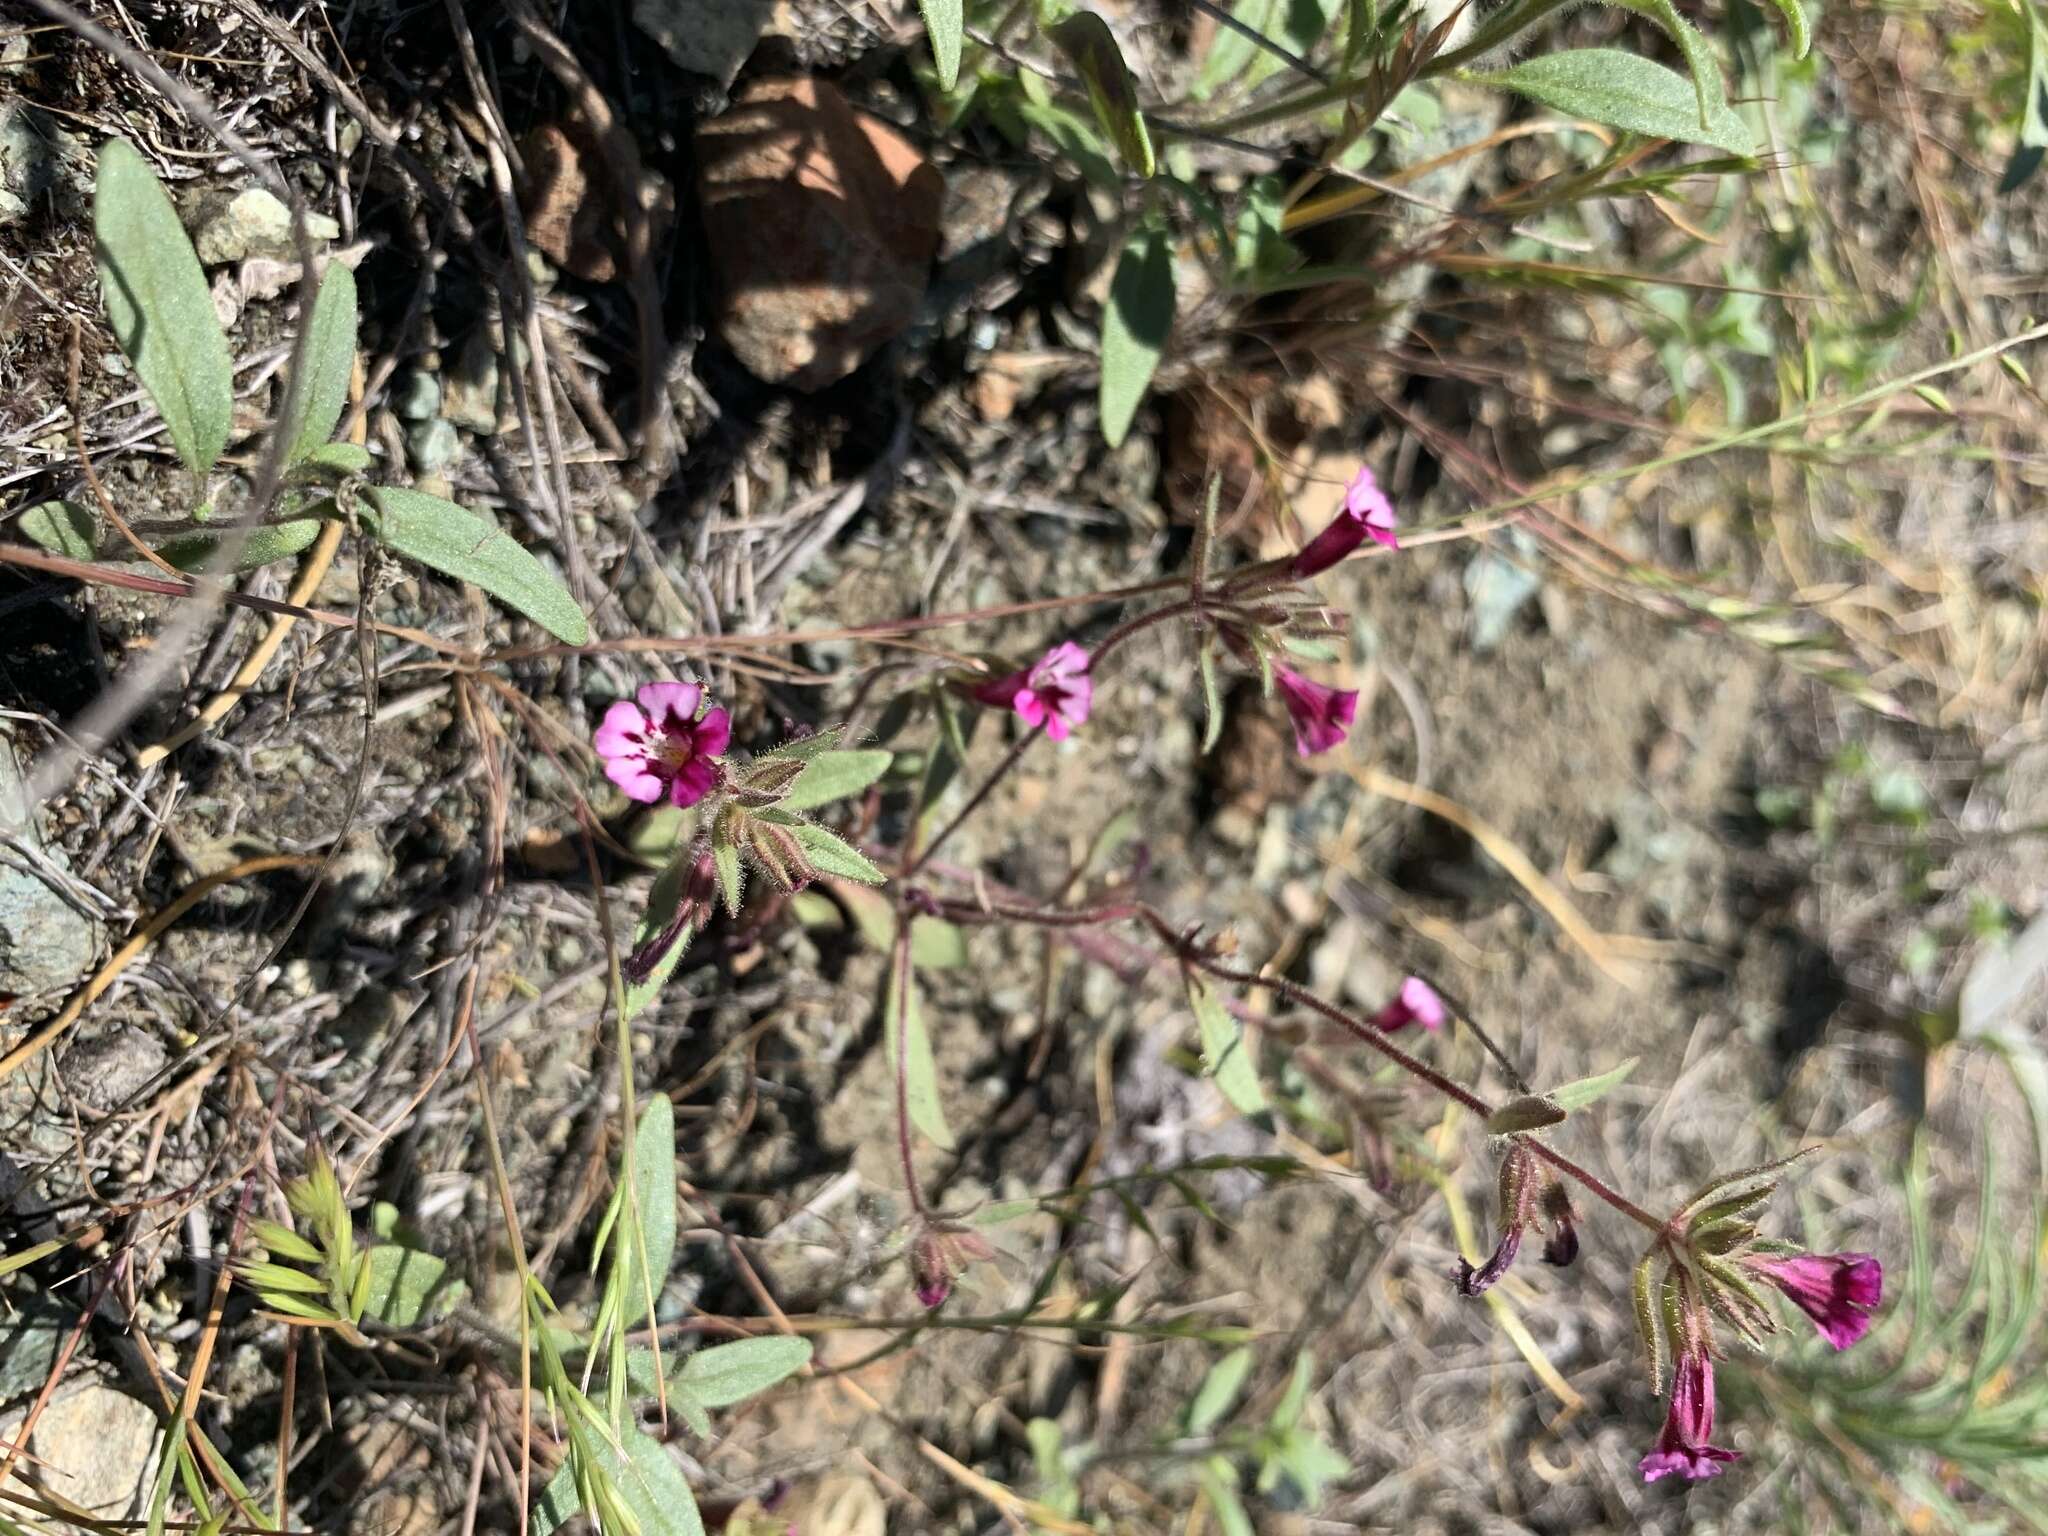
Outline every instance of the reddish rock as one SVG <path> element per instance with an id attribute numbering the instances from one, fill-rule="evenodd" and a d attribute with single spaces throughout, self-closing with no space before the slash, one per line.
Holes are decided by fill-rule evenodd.
<path id="1" fill-rule="evenodd" d="M 559 267 L 589 281 L 608 282 L 616 275 L 616 264 L 610 241 L 613 219 L 606 188 L 593 187 L 587 167 L 596 156 L 587 129 L 579 122 L 540 124 L 520 144 L 526 175 L 523 213 L 530 242 Z"/>
<path id="2" fill-rule="evenodd" d="M 943 179 L 908 139 L 886 124 L 853 109 L 833 84 L 810 78 L 757 81 L 724 116 L 699 126 L 696 137 L 703 219 L 719 296 L 719 330 L 743 363 L 761 378 L 811 392 L 843 378 L 913 321 L 937 246 Z"/>

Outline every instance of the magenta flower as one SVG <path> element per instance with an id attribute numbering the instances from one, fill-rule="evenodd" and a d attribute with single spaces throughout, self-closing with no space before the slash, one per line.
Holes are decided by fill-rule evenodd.
<path id="1" fill-rule="evenodd" d="M 1297 579 L 1313 576 L 1342 561 L 1369 537 L 1390 549 L 1398 549 L 1395 511 L 1368 466 L 1361 466 L 1346 489 L 1344 510 L 1294 557 L 1290 570 Z"/>
<path id="2" fill-rule="evenodd" d="M 1330 749 L 1343 742 L 1355 717 L 1358 699 L 1357 691 L 1334 689 L 1315 683 L 1286 667 L 1276 665 L 1273 671 L 1294 730 L 1298 755 L 1308 757 Z"/>
<path id="3" fill-rule="evenodd" d="M 1639 1461 L 1638 1468 L 1647 1484 L 1675 1472 L 1690 1481 L 1718 1476 L 1722 1464 L 1739 1459 L 1739 1454 L 1708 1444 L 1713 1431 L 1715 1398 L 1712 1362 L 1703 1344 L 1681 1352 L 1674 1367 L 1671 1396 L 1666 1420 L 1654 1450 Z"/>
<path id="4" fill-rule="evenodd" d="M 697 717 L 705 692 L 697 683 L 659 682 L 642 685 L 634 700 L 613 702 L 594 736 L 594 745 L 612 782 L 634 801 L 651 804 L 665 801 L 684 808 L 705 798 L 722 780 L 722 768 L 717 759 L 730 743 L 730 720 L 726 709 L 714 707 Z"/>
<path id="5" fill-rule="evenodd" d="M 1371 1022 L 1383 1031 L 1390 1032 L 1410 1024 L 1415 1024 L 1433 1032 L 1441 1029 L 1448 1017 L 1448 1012 L 1441 998 L 1429 984 L 1419 977 L 1409 976 L 1402 983 L 1396 997 L 1374 1015 Z"/>
<path id="6" fill-rule="evenodd" d="M 972 697 L 990 706 L 1012 709 L 1028 726 L 1043 727 L 1052 741 L 1061 742 L 1077 727 L 1088 721 L 1092 699 L 1092 682 L 1088 675 L 1090 658 L 1087 652 L 1073 642 L 1064 642 L 1051 649 L 1031 667 L 974 688 Z"/>
<path id="7" fill-rule="evenodd" d="M 1879 1260 L 1866 1253 L 1846 1253 L 1826 1255 L 1804 1254 L 1782 1259 L 1748 1255 L 1743 1261 L 1748 1268 L 1766 1278 L 1814 1321 L 1822 1335 L 1839 1351 L 1864 1338 L 1872 1324 L 1871 1311 L 1882 1299 L 1882 1269 Z"/>

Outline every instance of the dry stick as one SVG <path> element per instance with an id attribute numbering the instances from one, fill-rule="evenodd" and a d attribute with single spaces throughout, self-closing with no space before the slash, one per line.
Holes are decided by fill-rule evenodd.
<path id="1" fill-rule="evenodd" d="M 355 629 L 357 620 L 355 616 L 287 601 L 244 594 L 207 579 L 185 578 L 170 580 L 68 558 L 23 545 L 0 543 L 0 563 L 42 571 L 94 584 L 180 598 L 205 598 L 258 612 L 295 618 L 337 629 Z M 368 626 L 374 633 L 402 639 L 469 666 L 483 660 L 482 654 L 421 630 L 374 621 Z"/>
<path id="2" fill-rule="evenodd" d="M 115 980 L 152 943 L 192 907 L 218 887 L 258 874 L 289 868 L 302 868 L 318 862 L 318 855 L 279 855 L 258 856 L 242 860 L 228 868 L 197 880 L 147 922 L 144 927 L 125 943 L 54 1019 L 0 1057 L 0 1083 L 37 1055 L 77 1022 L 87 1008 L 111 987 Z"/>

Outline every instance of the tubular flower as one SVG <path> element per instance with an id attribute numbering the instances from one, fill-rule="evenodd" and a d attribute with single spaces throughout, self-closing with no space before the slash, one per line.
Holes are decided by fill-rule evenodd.
<path id="1" fill-rule="evenodd" d="M 1647 1483 L 1676 1472 L 1689 1481 L 1719 1476 L 1722 1464 L 1739 1459 L 1739 1454 L 1710 1445 L 1715 1413 L 1715 1395 L 1712 1362 L 1704 1343 L 1690 1346 L 1675 1361 L 1668 1414 L 1655 1449 L 1639 1461 L 1638 1469 Z"/>
<path id="2" fill-rule="evenodd" d="M 679 808 L 694 805 L 717 787 L 723 775 L 719 758 L 730 742 L 730 719 L 726 709 L 714 707 L 698 716 L 705 690 L 697 683 L 659 682 L 642 685 L 633 701 L 621 700 L 612 704 L 594 735 L 594 746 L 605 764 L 606 774 L 631 800 L 651 804 L 665 801 Z"/>
<path id="3" fill-rule="evenodd" d="M 910 1264 L 915 1295 L 920 1304 L 929 1310 L 939 1308 L 951 1294 L 957 1273 L 969 1263 L 986 1261 L 994 1258 L 994 1250 L 980 1235 L 951 1221 L 927 1221 L 910 1244 Z"/>
<path id="4" fill-rule="evenodd" d="M 1354 720 L 1358 701 L 1357 691 L 1335 689 L 1315 683 L 1286 667 L 1275 665 L 1274 675 L 1293 727 L 1298 755 L 1305 758 L 1342 744 Z"/>
<path id="5" fill-rule="evenodd" d="M 975 688 L 972 696 L 984 704 L 1013 710 L 1028 726 L 1043 727 L 1054 742 L 1063 741 L 1073 729 L 1087 722 L 1092 701 L 1092 682 L 1088 675 L 1090 657 L 1086 651 L 1072 642 L 1063 642 L 1050 650 L 1032 666 Z"/>
<path id="6" fill-rule="evenodd" d="M 1402 983 L 1396 996 L 1372 1017 L 1371 1022 L 1383 1031 L 1390 1032 L 1414 1023 L 1431 1032 L 1441 1029 L 1448 1017 L 1448 1012 L 1441 998 L 1429 984 L 1420 977 L 1408 976 Z"/>
<path id="7" fill-rule="evenodd" d="M 1512 1265 L 1518 1253 L 1524 1228 L 1535 1223 L 1539 1181 L 1534 1157 L 1520 1140 L 1511 1143 L 1500 1168 L 1498 1196 L 1498 1220 L 1500 1233 L 1494 1253 L 1477 1268 L 1460 1256 L 1455 1279 L 1459 1293 L 1468 1297 L 1476 1297 L 1492 1287 Z"/>
<path id="8" fill-rule="evenodd" d="M 1783 1258 L 1749 1255 L 1742 1260 L 1748 1268 L 1769 1281 L 1812 1319 L 1823 1336 L 1836 1350 L 1844 1350 L 1864 1337 L 1872 1325 L 1872 1311 L 1882 1299 L 1882 1266 L 1874 1256 L 1860 1252 L 1824 1255 L 1806 1254 Z"/>
<path id="9" fill-rule="evenodd" d="M 1339 563 L 1369 538 L 1391 549 L 1397 549 L 1396 516 L 1391 503 L 1377 483 L 1371 469 L 1362 465 L 1347 486 L 1343 511 L 1296 555 L 1290 569 L 1295 578 L 1311 577 Z"/>

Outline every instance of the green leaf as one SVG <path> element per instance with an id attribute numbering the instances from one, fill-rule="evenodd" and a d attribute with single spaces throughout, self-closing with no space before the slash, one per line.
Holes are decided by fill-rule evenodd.
<path id="1" fill-rule="evenodd" d="M 317 445 L 309 450 L 296 467 L 302 473 L 311 470 L 330 472 L 335 475 L 358 474 L 367 472 L 373 463 L 373 457 L 365 446 L 345 441 L 336 441 Z"/>
<path id="2" fill-rule="evenodd" d="M 1121 185 L 1122 177 L 1110 159 L 1093 123 L 1057 103 L 1038 103 L 1026 100 L 1018 102 L 1016 110 L 1020 118 L 1046 135 L 1058 149 L 1078 165 L 1086 180 L 1112 189 Z"/>
<path id="3" fill-rule="evenodd" d="M 1205 708 L 1205 724 L 1200 750 L 1206 756 L 1219 740 L 1225 721 L 1225 709 L 1220 683 L 1214 637 L 1205 635 L 1198 651 L 1198 668 Z"/>
<path id="4" fill-rule="evenodd" d="M 362 519 L 372 535 L 395 552 L 452 577 L 472 583 L 572 646 L 586 644 L 590 635 L 585 617 L 571 596 L 533 555 L 501 531 L 488 517 L 448 501 L 416 491 L 385 487 L 365 492 Z"/>
<path id="5" fill-rule="evenodd" d="M 1103 437 L 1112 449 L 1121 444 L 1148 389 L 1168 339 L 1174 317 L 1175 285 L 1171 244 L 1164 228 L 1149 224 L 1137 231 L 1123 249 L 1113 279 L 1102 331 L 1100 404 Z"/>
<path id="6" fill-rule="evenodd" d="M 1218 1456 L 1205 1460 L 1198 1473 L 1198 1480 L 1215 1513 L 1222 1536 L 1257 1536 L 1256 1529 L 1244 1508 L 1234 1486 L 1235 1473 L 1228 1459 Z"/>
<path id="7" fill-rule="evenodd" d="M 1685 60 L 1692 78 L 1700 125 L 1707 123 L 1712 105 L 1726 101 L 1718 61 L 1703 36 L 1679 14 L 1671 0 L 1610 0 L 1615 4 L 1655 22 L 1671 37 Z"/>
<path id="8" fill-rule="evenodd" d="M 664 868 L 650 889 L 647 905 L 635 927 L 632 946 L 634 952 L 666 930 L 675 917 L 685 891 L 693 860 L 687 849 Z M 654 999 L 671 976 L 689 945 L 692 934 L 686 928 L 663 954 L 643 982 L 625 981 L 624 1015 L 628 1022 L 644 1010 Z"/>
<path id="9" fill-rule="evenodd" d="M 940 86 L 949 92 L 955 89 L 958 80 L 964 31 L 963 0 L 918 0 L 931 46 Z"/>
<path id="10" fill-rule="evenodd" d="M 1095 116 L 1128 168 L 1148 179 L 1157 171 L 1154 151 L 1143 116 L 1137 104 L 1135 86 L 1113 34 L 1101 16 L 1089 11 L 1078 11 L 1048 29 L 1053 42 L 1068 56 L 1081 76 Z"/>
<path id="11" fill-rule="evenodd" d="M 1474 74 L 1474 81 L 1513 91 L 1556 111 L 1648 136 L 1707 144 L 1746 156 L 1753 151 L 1748 129 L 1725 104 L 1708 103 L 1705 124 L 1701 121 L 1699 95 L 1684 76 L 1623 50 L 1598 48 L 1565 51 L 1532 58 L 1501 72 Z"/>
<path id="12" fill-rule="evenodd" d="M 1251 29 L 1300 55 L 1308 55 L 1327 30 L 1333 17 L 1334 0 L 1239 0 L 1230 14 Z M 1250 89 L 1285 66 L 1284 61 L 1235 29 L 1218 25 L 1192 93 L 1202 100 L 1236 80 L 1242 89 Z"/>
<path id="13" fill-rule="evenodd" d="M 821 872 L 874 885 L 885 883 L 886 875 L 857 850 L 827 829 L 809 823 L 799 823 L 789 829 L 802 846 L 811 864 Z"/>
<path id="14" fill-rule="evenodd" d="M 232 365 L 203 271 L 167 194 L 140 155 L 122 139 L 110 139 L 98 153 L 94 200 L 96 259 L 103 304 L 116 339 L 160 412 L 178 455 L 197 476 L 206 474 L 227 442 L 233 410 Z"/>
<path id="15" fill-rule="evenodd" d="M 1796 60 L 1804 60 L 1811 50 L 1811 35 L 1810 26 L 1801 0 L 1773 0 L 1785 21 Z"/>
<path id="16" fill-rule="evenodd" d="M 785 1335 L 768 1335 L 734 1341 L 697 1351 L 684 1361 L 676 1376 L 677 1382 L 703 1405 L 710 1408 L 726 1407 L 763 1392 L 804 1368 L 812 1358 L 812 1344 L 806 1339 Z"/>
<path id="17" fill-rule="evenodd" d="M 662 1444 L 630 1424 L 621 1430 L 619 1442 L 623 1455 L 601 1436 L 589 1435 L 580 1439 L 611 1482 L 637 1523 L 637 1536 L 704 1536 L 704 1527 L 690 1487 L 673 1457 Z M 579 1512 L 581 1505 L 572 1464 L 565 1464 L 535 1502 L 529 1521 L 530 1536 L 552 1536 Z"/>
<path id="18" fill-rule="evenodd" d="M 323 521 L 319 518 L 299 518 L 252 528 L 244 538 L 232 566 L 237 571 L 249 570 L 300 554 L 318 540 Z M 207 569 L 222 541 L 222 535 L 180 535 L 163 543 L 158 552 L 172 565 L 183 571 L 197 572 Z"/>
<path id="19" fill-rule="evenodd" d="M 94 516 L 83 507 L 65 500 L 49 500 L 31 507 L 21 514 L 16 524 L 18 531 L 34 543 L 55 554 L 74 560 L 89 561 L 95 557 L 97 530 Z"/>
<path id="20" fill-rule="evenodd" d="M 1219 1422 L 1235 1401 L 1254 1362 L 1254 1352 L 1246 1346 L 1226 1353 L 1207 1373 L 1187 1411 L 1185 1430 L 1190 1435 L 1204 1435 Z"/>
<path id="21" fill-rule="evenodd" d="M 1591 1104 L 1617 1087 L 1629 1077 L 1640 1062 L 1640 1057 L 1630 1057 L 1605 1072 L 1572 1081 L 1550 1090 L 1546 1097 L 1561 1110 L 1570 1113 Z"/>
<path id="22" fill-rule="evenodd" d="M 1267 1103 L 1252 1056 L 1251 1045 L 1237 1020 L 1231 1015 L 1206 979 L 1189 971 L 1186 976 L 1186 993 L 1198 1023 L 1205 1071 L 1212 1077 L 1228 1102 L 1243 1115 L 1255 1115 L 1265 1110 Z"/>
<path id="23" fill-rule="evenodd" d="M 1509 1135 L 1537 1130 L 1560 1123 L 1566 1118 L 1566 1111 L 1543 1095 L 1518 1095 L 1496 1109 L 1486 1120 L 1485 1127 L 1489 1135 Z"/>
<path id="24" fill-rule="evenodd" d="M 900 1051 L 904 1051 L 907 1107 L 912 1124 L 942 1149 L 951 1151 L 956 1144 L 944 1117 L 938 1092 L 935 1058 L 921 1013 L 919 991 L 914 974 L 906 977 L 892 965 L 884 1011 L 886 1060 L 893 1080 Z M 906 1000 L 905 1017 L 899 1020 L 897 1002 L 900 993 Z"/>
<path id="25" fill-rule="evenodd" d="M 737 916 L 742 901 L 744 878 L 737 844 L 725 823 L 723 816 L 714 830 L 711 847 L 715 870 L 722 899 L 729 916 Z"/>
<path id="26" fill-rule="evenodd" d="M 461 1281 L 449 1278 L 446 1263 L 434 1254 L 393 1243 L 373 1245 L 364 1256 L 371 1272 L 362 1315 L 394 1327 L 411 1327 L 454 1306 L 465 1289 Z"/>
<path id="27" fill-rule="evenodd" d="M 806 767 L 776 807 L 785 811 L 805 811 L 858 793 L 867 788 L 886 772 L 894 756 L 886 750 L 825 751 L 810 759 Z"/>
<path id="28" fill-rule="evenodd" d="M 665 1094 L 653 1094 L 642 1114 L 634 1137 L 633 1184 L 637 1214 L 652 1292 L 658 1296 L 672 1266 L 677 1242 L 676 1159 L 672 1103 Z M 649 1284 L 643 1283 L 638 1254 L 622 1251 L 620 1257 L 625 1266 L 623 1326 L 629 1328 L 648 1314 Z"/>
<path id="29" fill-rule="evenodd" d="M 286 463 L 296 463 L 327 444 L 345 404 L 355 356 L 357 321 L 357 290 L 353 272 L 341 261 L 329 261 L 316 296 L 300 353 L 302 373 L 291 416 L 278 424 L 287 439 Z"/>
<path id="30" fill-rule="evenodd" d="M 1314 1356 L 1305 1349 L 1297 1357 L 1287 1388 L 1268 1421 L 1268 1428 L 1277 1433 L 1289 1431 L 1297 1424 L 1306 1405 L 1313 1381 L 1314 1369 Z"/>

